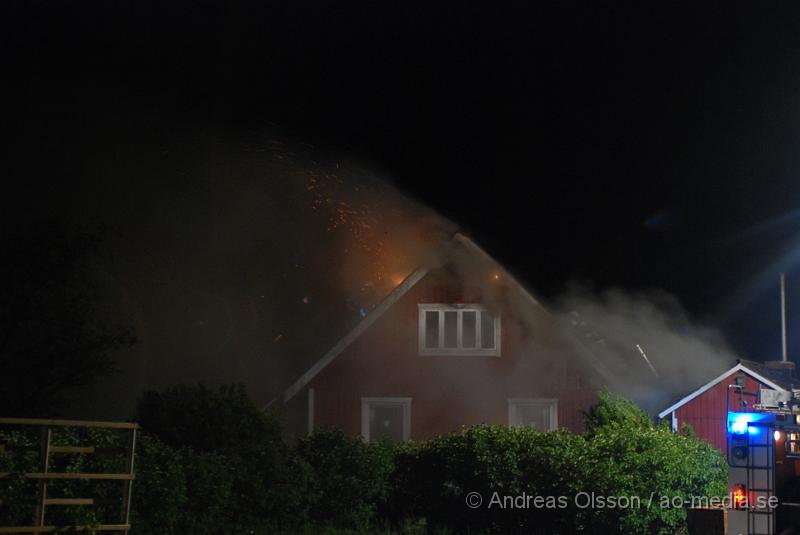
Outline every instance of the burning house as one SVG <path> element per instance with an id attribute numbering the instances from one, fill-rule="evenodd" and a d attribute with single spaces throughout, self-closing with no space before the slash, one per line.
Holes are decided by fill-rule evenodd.
<path id="1" fill-rule="evenodd" d="M 578 431 L 582 426 L 582 412 L 595 402 L 598 390 L 611 381 L 607 370 L 574 336 L 560 328 L 561 322 L 486 253 L 467 237 L 457 232 L 427 264 L 414 270 L 351 330 L 310 367 L 284 393 L 281 399 L 297 432 L 310 432 L 318 426 L 334 426 L 367 439 L 420 440 L 475 424 L 523 425 L 549 431 L 561 427 Z"/>

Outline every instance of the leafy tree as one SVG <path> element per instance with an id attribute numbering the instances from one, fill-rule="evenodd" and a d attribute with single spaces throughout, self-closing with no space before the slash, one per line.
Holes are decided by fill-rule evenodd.
<path id="1" fill-rule="evenodd" d="M 600 393 L 600 400 L 586 415 L 589 462 L 582 483 L 584 491 L 604 496 L 637 496 L 644 502 L 641 507 L 593 509 L 585 509 L 580 516 L 581 525 L 594 532 L 615 533 L 648 533 L 664 535 L 672 534 L 685 524 L 686 506 L 673 506 L 669 499 L 690 500 L 697 497 L 723 496 L 727 488 L 727 466 L 720 452 L 706 442 L 696 438 L 691 427 L 685 427 L 677 434 L 667 425 L 654 426 L 648 415 L 631 401 L 605 390 Z"/>
<path id="2" fill-rule="evenodd" d="M 124 329 L 111 327 L 102 320 L 97 309 L 99 290 L 95 268 L 99 239 L 97 233 L 66 229 L 55 221 L 29 227 L 21 231 L 0 238 L 0 361 L 0 404 L 5 414 L 17 416 L 46 416 L 56 412 L 70 390 L 88 385 L 96 379 L 115 370 L 113 352 L 134 342 L 132 334 Z"/>
<path id="3" fill-rule="evenodd" d="M 632 429 L 647 429 L 652 428 L 652 419 L 632 401 L 614 393 L 604 388 L 599 394 L 599 402 L 584 413 L 584 422 L 587 434 L 591 435 L 598 429 L 608 426 L 620 426 Z"/>

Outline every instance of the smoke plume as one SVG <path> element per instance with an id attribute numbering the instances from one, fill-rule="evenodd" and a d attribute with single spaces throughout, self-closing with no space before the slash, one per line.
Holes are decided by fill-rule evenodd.
<path id="1" fill-rule="evenodd" d="M 356 161 L 269 133 L 226 132 L 207 125 L 189 125 L 132 111 L 108 117 L 93 111 L 94 122 L 67 123 L 50 134 L 38 133 L 42 156 L 23 166 L 29 174 L 18 179 L 29 186 L 13 199 L 17 208 L 4 210 L 5 233 L 17 224 L 57 215 L 80 224 L 99 224 L 107 230 L 99 267 L 105 292 L 103 308 L 109 322 L 131 327 L 139 343 L 117 356 L 121 374 L 98 387 L 91 397 L 71 411 L 82 416 L 126 417 L 143 389 L 179 383 L 244 381 L 259 402 L 266 402 L 299 376 L 417 266 L 444 265 L 451 256 L 441 248 L 457 227 L 392 186 L 390 178 Z M 669 393 L 710 377 L 733 358 L 715 332 L 694 327 L 674 299 L 660 294 L 630 295 L 618 290 L 597 294 L 574 290 L 555 303 L 555 323 L 544 306 L 502 284 L 511 276 L 488 258 L 458 273 L 472 287 L 484 289 L 482 298 L 491 307 L 509 307 L 517 323 L 536 346 L 552 337 L 559 324 L 574 334 L 637 398 L 667 398 L 668 394 L 653 395 L 653 385 Z M 658 376 L 644 362 L 637 346 L 647 355 Z"/>
<path id="2" fill-rule="evenodd" d="M 634 293 L 618 288 L 609 289 L 599 293 L 574 284 L 571 289 L 555 301 L 555 310 L 564 329 L 573 333 L 583 346 L 589 349 L 617 380 L 616 389 L 638 401 L 643 407 L 651 411 L 664 407 L 677 395 L 683 395 L 717 376 L 736 362 L 736 357 L 729 348 L 720 332 L 697 324 L 689 316 L 676 297 L 658 290 Z"/>

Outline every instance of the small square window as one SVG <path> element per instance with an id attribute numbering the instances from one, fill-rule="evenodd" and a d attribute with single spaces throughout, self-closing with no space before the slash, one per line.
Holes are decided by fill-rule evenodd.
<path id="1" fill-rule="evenodd" d="M 362 398 L 362 413 L 361 428 L 363 438 L 368 441 L 377 441 L 386 440 L 392 442 L 399 442 L 409 440 L 410 436 L 410 414 L 411 398 Z"/>
<path id="2" fill-rule="evenodd" d="M 544 431 L 552 431 L 558 429 L 558 403 L 556 399 L 541 399 L 515 398 L 508 400 L 508 417 L 510 426 L 516 426 L 527 427 Z"/>

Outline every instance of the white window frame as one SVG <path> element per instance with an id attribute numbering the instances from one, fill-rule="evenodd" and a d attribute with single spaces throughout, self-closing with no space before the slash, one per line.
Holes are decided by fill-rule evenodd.
<path id="1" fill-rule="evenodd" d="M 361 397 L 361 435 L 368 443 L 370 440 L 369 428 L 370 418 L 370 408 L 373 406 L 401 406 L 403 410 L 403 441 L 407 441 L 410 439 L 411 423 L 411 404 L 412 398 L 408 397 Z"/>
<path id="2" fill-rule="evenodd" d="M 418 351 L 420 356 L 437 355 L 501 356 L 501 319 L 499 315 L 493 315 L 494 321 L 494 334 L 495 348 L 481 348 L 481 338 L 482 328 L 480 322 L 480 312 L 491 312 L 484 306 L 480 304 L 455 304 L 425 303 L 418 305 Z M 476 348 L 462 348 L 463 311 L 473 311 L 477 313 L 476 330 Z M 444 342 L 444 311 L 458 311 L 457 322 L 457 348 L 443 348 Z M 426 332 L 426 314 L 430 311 L 439 311 L 439 348 L 425 348 Z"/>
<path id="3" fill-rule="evenodd" d="M 517 408 L 521 406 L 542 405 L 548 405 L 550 410 L 550 428 L 544 431 L 554 431 L 558 429 L 558 399 L 554 398 L 508 398 L 508 426 L 525 426 L 519 420 L 517 412 Z"/>

